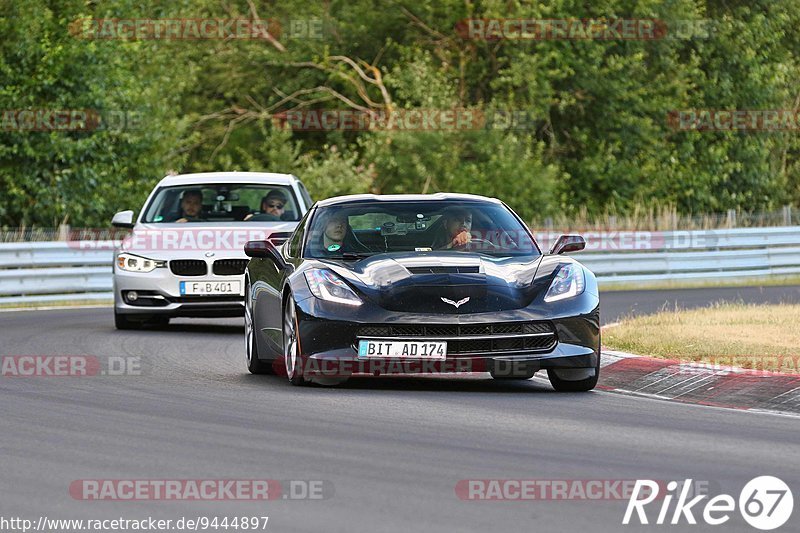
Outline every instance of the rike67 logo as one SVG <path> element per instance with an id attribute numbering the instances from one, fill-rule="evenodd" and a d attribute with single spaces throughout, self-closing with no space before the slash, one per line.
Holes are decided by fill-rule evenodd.
<path id="1" fill-rule="evenodd" d="M 666 486 L 666 493 L 661 493 L 660 489 L 664 486 L 652 480 L 637 480 L 627 506 L 622 523 L 626 525 L 639 523 L 644 525 L 651 524 L 652 512 L 649 519 L 644 507 L 658 500 L 661 505 L 654 523 L 658 525 L 684 523 L 694 525 L 698 523 L 694 513 L 700 513 L 705 524 L 714 525 L 722 525 L 729 521 L 737 503 L 733 496 L 726 494 L 717 495 L 700 505 L 708 497 L 706 493 L 689 498 L 693 480 L 687 479 L 682 485 L 675 481 L 670 481 Z M 740 492 L 738 499 L 739 512 L 745 521 L 753 527 L 762 530 L 774 530 L 787 522 L 793 512 L 793 497 L 790 487 L 780 479 L 772 476 L 760 476 L 749 481 Z M 672 503 L 677 495 L 675 507 L 671 509 Z"/>

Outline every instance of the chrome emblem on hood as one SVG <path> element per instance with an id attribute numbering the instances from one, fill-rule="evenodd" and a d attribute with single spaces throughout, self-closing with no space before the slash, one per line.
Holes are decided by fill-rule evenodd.
<path id="1" fill-rule="evenodd" d="M 462 305 L 467 303 L 470 299 L 470 297 L 467 297 L 462 299 L 458 301 L 457 302 L 441 296 L 441 300 L 446 303 L 452 305 L 457 308 L 458 308 Z"/>

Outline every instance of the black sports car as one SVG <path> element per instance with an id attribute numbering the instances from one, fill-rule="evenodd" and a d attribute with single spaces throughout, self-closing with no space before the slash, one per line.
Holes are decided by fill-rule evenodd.
<path id="1" fill-rule="evenodd" d="M 245 277 L 246 352 L 249 371 L 259 373 L 286 372 L 291 383 L 337 383 L 354 374 L 375 374 L 450 372 L 490 372 L 494 378 L 527 379 L 543 368 L 557 391 L 585 391 L 596 387 L 600 366 L 599 294 L 595 277 L 586 267 L 561 253 L 584 249 L 582 236 L 562 235 L 547 255 L 542 253 L 523 221 L 500 200 L 461 194 L 380 196 L 364 195 L 337 197 L 317 203 L 300 222 L 291 238 L 277 249 L 268 241 L 249 241 L 244 250 L 250 258 Z"/>

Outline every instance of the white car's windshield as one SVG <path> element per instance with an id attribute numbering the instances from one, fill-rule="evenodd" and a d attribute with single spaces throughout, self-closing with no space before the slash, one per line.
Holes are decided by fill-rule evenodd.
<path id="1" fill-rule="evenodd" d="M 287 186 L 254 184 L 204 184 L 196 185 L 164 187 L 160 188 L 146 209 L 143 219 L 144 223 L 203 222 L 233 222 L 250 221 L 255 222 L 278 221 L 298 221 L 300 216 L 299 206 L 291 188 Z"/>

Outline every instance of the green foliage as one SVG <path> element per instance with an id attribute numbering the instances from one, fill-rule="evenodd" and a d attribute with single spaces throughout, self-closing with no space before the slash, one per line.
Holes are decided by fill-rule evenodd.
<path id="1" fill-rule="evenodd" d="M 527 2 L 434 0 L 412 2 L 365 0 L 312 3 L 297 0 L 253 2 L 259 16 L 281 20 L 280 48 L 262 40 L 85 40 L 69 34 L 70 23 L 79 18 L 252 18 L 248 2 L 111 0 L 98 5 L 80 0 L 0 0 L 0 109 L 88 109 L 129 112 L 141 117 L 141 127 L 80 132 L 0 131 L 0 225 L 54 225 L 66 220 L 76 226 L 105 225 L 115 210 L 137 208 L 155 181 L 168 171 L 259 170 L 296 173 L 316 197 L 363 192 L 387 193 L 457 191 L 500 197 L 530 221 L 558 213 L 625 213 L 651 205 L 674 205 L 681 213 L 767 209 L 800 200 L 800 143 L 797 132 L 741 132 L 675 131 L 666 120 L 669 111 L 691 109 L 796 109 L 800 103 L 797 91 L 800 14 L 793 2 L 708 0 L 628 0 Z M 455 25 L 466 18 L 626 18 L 709 21 L 704 35 L 647 40 L 464 40 Z M 349 109 L 345 101 L 378 109 L 466 109 L 481 115 L 513 111 L 525 117 L 523 124 L 462 130 L 426 131 L 292 131 L 276 125 L 273 115 L 303 102 L 304 109 Z M 297 35 L 295 22 L 321 21 L 322 35 Z M 368 82 L 340 56 L 353 59 L 375 83 Z"/>

